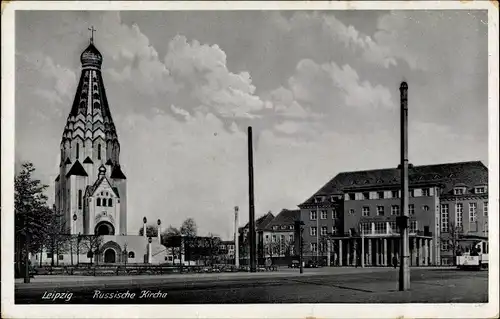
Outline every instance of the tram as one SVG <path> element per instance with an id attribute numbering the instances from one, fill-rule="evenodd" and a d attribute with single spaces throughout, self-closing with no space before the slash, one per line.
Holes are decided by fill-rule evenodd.
<path id="1" fill-rule="evenodd" d="M 460 248 L 457 253 L 456 262 L 458 269 L 487 269 L 489 264 L 488 255 L 488 243 L 487 239 L 479 239 L 465 238 L 460 240 L 459 246 Z"/>

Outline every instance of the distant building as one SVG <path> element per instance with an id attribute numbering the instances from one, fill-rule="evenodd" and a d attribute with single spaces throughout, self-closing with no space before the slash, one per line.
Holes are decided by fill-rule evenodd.
<path id="1" fill-rule="evenodd" d="M 400 169 L 395 168 L 340 173 L 299 206 L 301 211 L 301 220 L 305 223 L 304 238 L 304 254 L 306 258 L 325 260 L 328 253 L 336 265 L 353 265 L 361 261 L 361 231 L 365 239 L 364 249 L 365 253 L 364 260 L 366 265 L 390 265 L 394 256 L 399 257 L 399 231 L 396 225 L 396 217 L 401 214 L 400 199 Z M 488 238 L 488 168 L 480 162 L 470 162 L 417 166 L 409 166 L 409 181 L 410 248 L 412 265 L 449 264 L 453 263 L 453 253 L 449 241 L 453 229 L 458 229 L 459 236 L 475 236 L 479 238 Z"/>
<path id="2" fill-rule="evenodd" d="M 258 218 L 255 223 L 256 230 L 257 260 L 260 265 L 264 262 L 263 241 L 263 236 L 264 231 L 269 223 L 274 219 L 274 215 L 270 212 Z M 249 222 L 244 226 L 239 228 L 239 254 L 240 260 L 243 264 L 248 263 L 249 259 L 249 248 L 250 250 L 249 241 Z"/>
<path id="3" fill-rule="evenodd" d="M 287 257 L 291 257 L 295 254 L 294 247 L 295 240 L 294 235 L 294 221 L 300 219 L 300 210 L 293 210 L 283 209 L 265 228 L 263 231 L 263 254 L 265 258 L 271 257 L 275 263 L 288 262 Z"/>

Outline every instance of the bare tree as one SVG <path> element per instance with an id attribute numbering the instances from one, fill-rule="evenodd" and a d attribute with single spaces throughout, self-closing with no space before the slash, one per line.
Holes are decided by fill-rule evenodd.
<path id="1" fill-rule="evenodd" d="M 455 266 L 456 264 L 456 260 L 457 254 L 460 248 L 460 240 L 463 236 L 464 234 L 462 225 L 458 226 L 453 222 L 449 222 L 448 232 L 442 232 L 441 235 L 441 242 L 445 242 L 446 243 L 451 247 L 453 256 L 453 262 Z"/>
<path id="2" fill-rule="evenodd" d="M 196 223 L 193 218 L 187 218 L 183 223 L 180 229 L 180 233 L 185 236 L 192 237 L 196 237 L 197 233 L 197 227 Z"/>
<path id="3" fill-rule="evenodd" d="M 157 237 L 158 235 L 158 227 L 154 225 L 146 225 L 146 236 L 149 237 Z M 143 236 L 143 227 L 140 227 L 139 232 L 138 231 L 139 236 Z"/>

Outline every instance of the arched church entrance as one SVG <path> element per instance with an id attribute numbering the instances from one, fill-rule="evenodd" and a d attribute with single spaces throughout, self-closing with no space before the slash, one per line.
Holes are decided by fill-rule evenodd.
<path id="1" fill-rule="evenodd" d="M 95 228 L 95 233 L 97 236 L 106 235 L 114 235 L 115 233 L 114 227 L 111 223 L 107 222 L 101 222 L 97 224 Z"/>
<path id="2" fill-rule="evenodd" d="M 116 261 L 116 253 L 114 249 L 110 248 L 108 248 L 104 253 L 104 262 L 107 263 L 115 263 Z"/>

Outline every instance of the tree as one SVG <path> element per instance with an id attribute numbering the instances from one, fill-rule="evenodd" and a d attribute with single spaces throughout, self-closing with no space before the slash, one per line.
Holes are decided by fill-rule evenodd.
<path id="1" fill-rule="evenodd" d="M 447 243 L 451 248 L 452 249 L 453 257 L 453 262 L 455 266 L 456 264 L 456 259 L 458 250 L 459 251 L 460 247 L 459 242 L 463 235 L 464 235 L 463 228 L 462 226 L 457 226 L 454 222 L 450 222 L 449 224 L 448 231 L 447 233 L 441 233 L 441 242 Z"/>
<path id="2" fill-rule="evenodd" d="M 149 237 L 157 237 L 158 235 L 158 230 L 157 226 L 151 225 L 146 225 L 146 236 Z M 143 236 L 143 227 L 140 227 L 139 232 L 138 231 L 139 236 Z"/>
<path id="3" fill-rule="evenodd" d="M 47 221 L 50 220 L 51 213 L 46 204 L 47 198 L 44 192 L 48 186 L 43 184 L 38 180 L 33 178 L 33 174 L 35 169 L 32 163 L 25 163 L 21 165 L 21 170 L 16 176 L 14 181 L 15 193 L 15 200 L 14 204 L 15 212 L 15 252 L 16 270 L 20 273 L 24 255 L 24 263 L 28 260 L 29 253 L 41 251 L 45 238 Z"/>
<path id="4" fill-rule="evenodd" d="M 48 211 L 50 211 L 50 220 L 47 222 L 45 230 L 47 242 L 46 246 L 48 250 L 52 255 L 51 259 L 51 265 L 54 266 L 54 264 L 59 265 L 59 259 L 58 257 L 61 252 L 66 252 L 68 248 L 68 244 L 71 244 L 71 239 L 67 231 L 66 223 L 63 217 L 63 215 L 56 212 L 47 208 Z"/>
<path id="5" fill-rule="evenodd" d="M 93 264 L 94 256 L 97 265 L 98 261 L 98 255 L 100 254 L 100 250 L 103 243 L 103 238 L 102 236 L 92 235 L 81 235 L 80 238 L 80 244 L 83 249 L 82 252 L 87 254 L 88 258 L 92 259 L 91 260 L 91 264 Z"/>
<path id="6" fill-rule="evenodd" d="M 191 237 L 195 237 L 197 234 L 197 226 L 193 218 L 187 218 L 182 224 L 181 228 L 180 229 L 180 233 L 185 236 Z"/>

